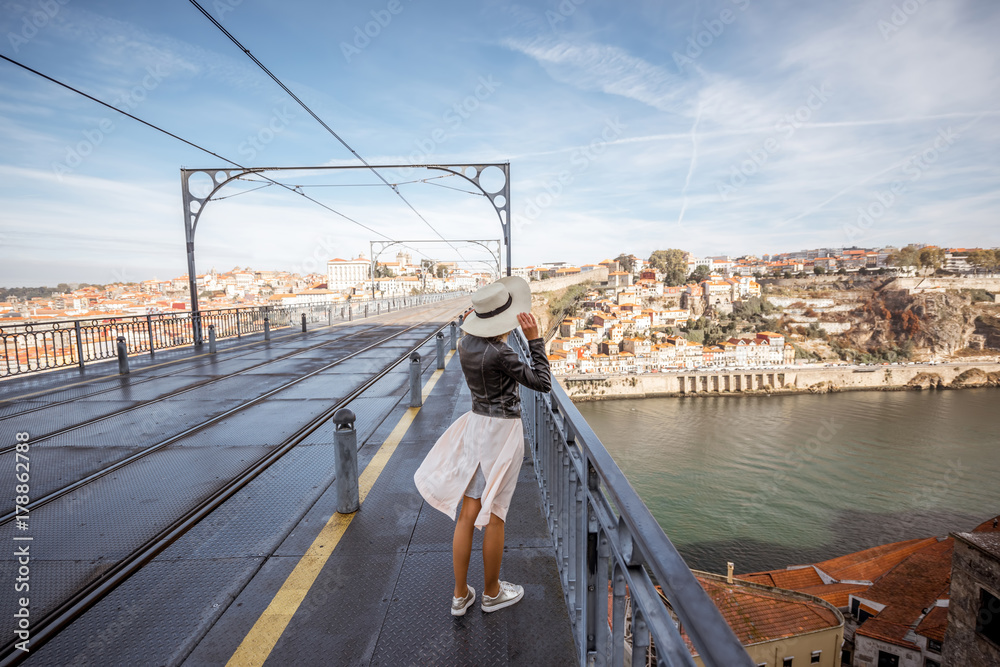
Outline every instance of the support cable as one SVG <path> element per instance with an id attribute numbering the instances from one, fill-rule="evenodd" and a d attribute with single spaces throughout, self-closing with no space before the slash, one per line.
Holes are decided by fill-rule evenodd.
<path id="1" fill-rule="evenodd" d="M 364 229 L 391 241 L 395 239 L 360 222 L 344 214 L 298 190 L 293 187 L 275 180 L 260 172 L 254 172 L 251 167 L 247 167 L 201 146 L 99 99 L 72 86 L 47 75 L 1 53 L 0 58 L 29 72 L 47 80 L 127 117 L 196 149 L 241 169 L 247 170 L 260 177 L 293 193 L 297 194 L 348 221 Z M 404 246 L 423 255 L 422 251 Z"/>
<path id="2" fill-rule="evenodd" d="M 388 187 L 440 238 L 450 245 L 457 254 L 465 260 L 459 251 L 402 195 L 397 188 L 390 183 L 339 135 L 315 113 L 278 78 L 220 23 L 195 0 L 189 0 L 198 10 L 242 51 L 298 104 L 347 149 L 355 157 L 369 169 Z"/>

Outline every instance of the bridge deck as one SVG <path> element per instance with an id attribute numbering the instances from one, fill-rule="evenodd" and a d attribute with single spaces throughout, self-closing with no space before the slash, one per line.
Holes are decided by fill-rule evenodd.
<path id="1" fill-rule="evenodd" d="M 423 347 L 426 401 L 420 410 L 407 408 L 406 370 L 395 371 L 356 399 L 363 506 L 349 521 L 337 514 L 331 428 L 322 428 L 284 456 L 27 658 L 27 665 L 118 664 L 381 664 L 575 664 L 573 639 L 531 463 L 526 460 L 508 518 L 502 577 L 525 586 L 525 599 L 516 606 L 487 616 L 475 604 L 463 618 L 450 617 L 452 521 L 424 504 L 411 483 L 414 470 L 437 437 L 470 403 L 457 360 L 450 357 L 445 372 L 434 373 L 432 346 Z M 141 530 L 139 514 L 125 510 L 187 492 L 192 469 L 218 456 L 211 450 L 243 447 L 250 454 L 274 444 L 272 440 L 315 411 L 314 402 L 363 376 L 368 362 L 356 358 L 351 373 L 341 371 L 325 383 L 308 381 L 316 398 L 293 394 L 223 421 L 208 442 L 171 445 L 168 449 L 189 450 L 151 462 L 146 498 L 138 496 L 127 469 L 101 479 L 94 488 L 54 500 L 31 517 L 34 586 L 68 590 L 112 552 L 123 550 L 121 536 Z M 249 338 L 254 354 L 241 346 L 238 359 L 221 349 L 216 362 L 194 368 L 182 352 L 171 355 L 178 365 L 135 365 L 129 379 L 101 381 L 128 390 L 130 384 L 157 375 L 141 385 L 145 397 L 173 391 L 182 383 L 231 372 L 242 363 L 255 363 L 351 330 L 347 326 L 264 342 Z M 251 372 L 264 391 L 275 381 L 306 371 L 317 354 L 308 351 L 303 357 Z M 76 540 L 76 525 L 101 523 L 105 510 L 124 521 L 101 527 L 101 539 Z M 474 550 L 469 581 L 481 596 L 483 563 Z M 24 379 L 21 389 L 44 390 L 58 386 L 51 378 Z M 217 385 L 213 415 L 232 401 Z M 1 564 L 5 580 L 13 580 L 9 555 Z M 64 405 L 65 414 L 74 414 L 84 398 Z M 193 400 L 174 402 L 183 413 L 191 412 Z M 12 428 L 36 429 L 27 416 Z M 4 383 L 7 396 L 18 394 L 16 384 Z M 8 413 L 20 403 L 16 399 L 4 405 Z M 30 398 L 41 406 L 45 395 Z"/>

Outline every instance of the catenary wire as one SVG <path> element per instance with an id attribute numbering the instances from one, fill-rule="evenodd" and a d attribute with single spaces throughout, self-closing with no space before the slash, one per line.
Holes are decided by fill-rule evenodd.
<path id="1" fill-rule="evenodd" d="M 43 73 L 5 55 L 0 53 L 0 58 L 10 63 L 101 105 L 194 148 L 241 169 L 250 170 L 254 169 L 240 164 L 134 115 L 101 100 L 72 86 Z M 294 188 L 269 177 L 261 172 L 250 171 L 254 174 L 293 193 L 297 194 L 346 220 L 390 241 L 395 241 L 395 239 L 360 222 L 346 215 Z M 408 246 L 403 246 L 428 258 L 426 254 L 419 250 Z"/>
<path id="2" fill-rule="evenodd" d="M 278 85 L 300 106 L 369 169 L 407 205 L 436 235 L 447 243 L 463 260 L 467 261 L 453 244 L 445 238 L 410 202 L 371 165 L 294 93 L 219 22 L 195 0 L 189 0 L 198 10 L 242 51 L 265 73 Z"/>

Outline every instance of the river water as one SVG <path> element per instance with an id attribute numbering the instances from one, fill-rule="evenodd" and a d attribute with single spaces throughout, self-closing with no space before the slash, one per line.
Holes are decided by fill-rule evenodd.
<path id="1" fill-rule="evenodd" d="M 760 397 L 700 397 L 615 400 L 579 403 L 578 407 L 687 562 L 694 569 L 725 573 L 727 560 L 735 562 L 737 574 L 809 563 L 889 542 L 967 530 L 1000 513 L 1000 389 L 971 389 L 954 391 L 906 392 L 868 392 Z"/>

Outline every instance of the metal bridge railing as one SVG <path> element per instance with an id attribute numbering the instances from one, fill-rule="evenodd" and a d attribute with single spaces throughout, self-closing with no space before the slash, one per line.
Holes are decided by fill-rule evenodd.
<path id="1" fill-rule="evenodd" d="M 265 318 L 272 329 L 300 326 L 304 314 L 307 323 L 332 324 L 411 307 L 421 306 L 459 295 L 452 292 L 336 304 L 305 306 L 265 306 L 201 311 L 198 315 L 201 327 L 193 320 L 191 312 L 106 317 L 0 326 L 0 378 L 74 366 L 84 367 L 86 363 L 117 358 L 117 337 L 124 337 L 128 355 L 203 343 L 194 339 L 198 331 L 206 340 L 210 324 L 215 326 L 216 339 L 233 338 L 264 331 Z"/>
<path id="2" fill-rule="evenodd" d="M 752 660 L 616 463 L 560 385 L 554 382 L 550 394 L 543 394 L 521 387 L 522 415 L 552 539 L 581 665 L 624 665 L 626 654 L 626 632 L 631 631 L 631 664 L 696 665 L 679 631 L 680 627 L 692 641 L 704 665 L 711 667 L 752 667 Z M 527 344 L 518 332 L 509 339 L 522 357 L 527 358 Z M 668 604 L 663 603 L 655 584 L 661 587 Z M 626 619 L 627 595 L 630 609 Z"/>

